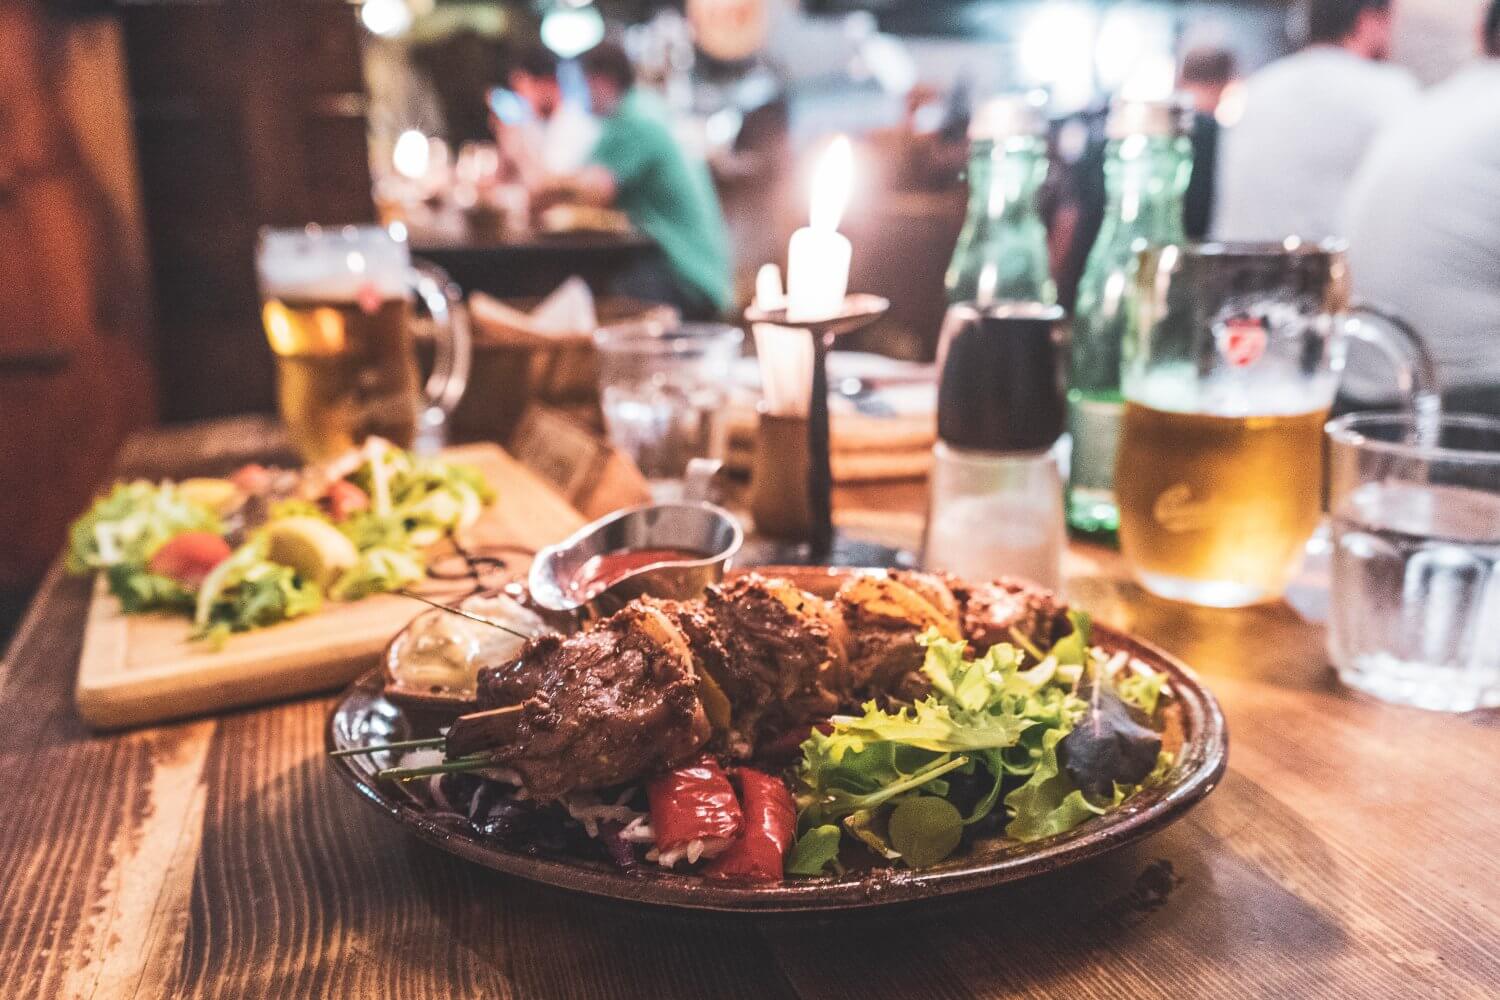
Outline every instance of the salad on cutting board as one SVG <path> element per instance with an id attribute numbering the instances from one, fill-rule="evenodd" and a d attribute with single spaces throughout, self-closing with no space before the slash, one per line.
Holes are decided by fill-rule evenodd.
<path id="1" fill-rule="evenodd" d="M 74 574 L 102 573 L 125 614 L 160 611 L 190 618 L 193 638 L 216 647 L 232 636 L 314 613 L 330 602 L 352 602 L 377 593 L 394 592 L 426 578 L 428 549 L 475 523 L 496 496 L 482 474 L 472 466 L 409 453 L 378 438 L 327 464 L 299 469 L 275 469 L 249 464 L 226 478 L 200 478 L 154 483 L 141 480 L 117 483 L 71 526 L 65 567 Z"/>

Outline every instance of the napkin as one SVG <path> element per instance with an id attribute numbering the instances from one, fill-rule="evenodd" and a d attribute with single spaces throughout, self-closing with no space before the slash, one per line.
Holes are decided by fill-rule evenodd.
<path id="1" fill-rule="evenodd" d="M 586 283 L 575 275 L 567 279 L 527 313 L 482 292 L 474 292 L 469 299 L 470 314 L 479 332 L 508 340 L 517 336 L 554 339 L 590 336 L 599 325 L 594 297 Z"/>

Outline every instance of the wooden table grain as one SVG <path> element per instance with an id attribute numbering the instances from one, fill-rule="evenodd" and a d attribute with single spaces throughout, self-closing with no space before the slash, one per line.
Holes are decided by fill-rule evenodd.
<path id="1" fill-rule="evenodd" d="M 92 736 L 75 717 L 70 698 L 88 585 L 52 574 L 0 670 L 0 763 L 6 780 L 0 826 L 0 997 L 532 997 L 899 998 L 932 997 L 1492 997 L 1500 994 L 1499 728 L 1494 714 L 1447 717 L 1381 705 L 1337 689 L 1328 671 L 1321 633 L 1283 605 L 1242 612 L 1200 611 L 1152 599 L 1122 580 L 1117 558 L 1099 549 L 1071 553 L 1073 598 L 1106 620 L 1152 639 L 1195 665 L 1221 699 L 1231 728 L 1230 768 L 1222 786 L 1183 822 L 1141 844 L 1076 870 L 941 906 L 826 918 L 711 918 L 592 901 L 492 874 L 422 845 L 348 794 L 321 755 L 330 695 L 113 736 Z M 161 475 L 221 463 L 254 438 L 232 424 L 135 439 L 123 467 Z M 852 520 L 871 510 L 898 533 L 916 523 L 920 488 L 850 490 L 839 498 Z"/>

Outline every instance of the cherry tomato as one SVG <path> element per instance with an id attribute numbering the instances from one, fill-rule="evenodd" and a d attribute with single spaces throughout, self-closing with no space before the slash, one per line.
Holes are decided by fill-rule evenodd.
<path id="1" fill-rule="evenodd" d="M 228 477 L 241 491 L 247 494 L 256 495 L 265 491 L 270 486 L 271 472 L 264 466 L 259 464 L 251 463 L 240 468 Z"/>
<path id="2" fill-rule="evenodd" d="M 197 588 L 210 571 L 231 554 L 231 546 L 220 536 L 210 532 L 189 532 L 174 537 L 158 548 L 149 561 L 148 567 L 151 572 L 174 580 L 190 588 Z"/>
<path id="3" fill-rule="evenodd" d="M 368 509 L 370 505 L 370 498 L 358 485 L 343 479 L 331 483 L 322 499 L 334 521 L 342 521 L 354 513 Z"/>

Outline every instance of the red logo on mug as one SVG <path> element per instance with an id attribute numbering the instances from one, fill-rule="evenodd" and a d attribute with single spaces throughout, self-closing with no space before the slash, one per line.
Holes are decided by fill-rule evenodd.
<path id="1" fill-rule="evenodd" d="M 384 299 L 381 289 L 374 281 L 366 281 L 359 286 L 356 292 L 356 303 L 365 314 L 373 314 L 378 311 Z"/>
<path id="2" fill-rule="evenodd" d="M 1248 318 L 1228 320 L 1223 326 L 1220 337 L 1220 351 L 1234 367 L 1247 367 L 1258 361 L 1263 355 L 1268 343 L 1268 335 L 1262 321 Z"/>

